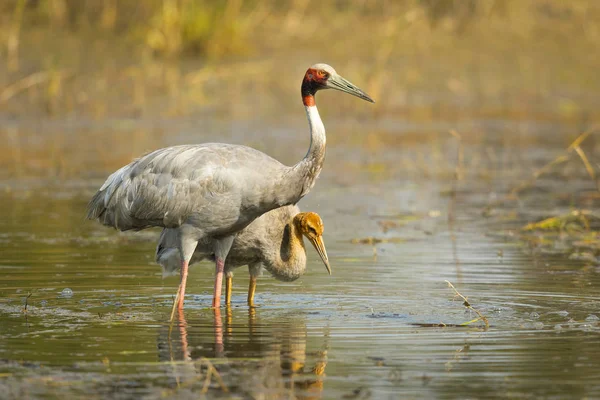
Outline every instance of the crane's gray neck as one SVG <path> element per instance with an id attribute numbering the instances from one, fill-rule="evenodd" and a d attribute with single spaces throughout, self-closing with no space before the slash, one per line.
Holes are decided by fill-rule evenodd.
<path id="1" fill-rule="evenodd" d="M 274 257 L 269 257 L 269 261 L 264 264 L 265 269 L 271 273 L 277 279 L 283 281 L 292 281 L 298 279 L 306 270 L 306 252 L 301 232 L 293 220 L 286 224 L 282 233 L 281 242 L 279 248 Z"/>
<path id="2" fill-rule="evenodd" d="M 326 142 L 326 137 L 325 128 L 321 119 L 316 105 L 309 105 L 305 107 L 310 129 L 310 146 L 305 158 L 293 167 L 293 171 L 297 182 L 301 182 L 302 184 L 300 195 L 300 199 L 309 192 L 314 185 L 321 171 L 325 156 Z"/>

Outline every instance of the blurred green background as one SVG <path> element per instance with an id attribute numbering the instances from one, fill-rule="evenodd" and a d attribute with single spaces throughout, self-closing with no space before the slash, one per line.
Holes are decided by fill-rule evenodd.
<path id="1" fill-rule="evenodd" d="M 268 129 L 271 124 L 285 125 L 287 116 L 303 117 L 298 90 L 303 71 L 314 62 L 327 62 L 378 101 L 370 108 L 345 96 L 335 97 L 336 107 L 326 107 L 324 121 L 367 119 L 367 135 L 357 139 L 361 145 L 377 148 L 400 143 L 404 146 L 431 141 L 433 152 L 439 131 L 447 135 L 448 128 L 417 130 L 404 126 L 402 137 L 390 134 L 396 121 L 424 122 L 442 121 L 449 126 L 474 119 L 522 121 L 531 120 L 571 126 L 562 143 L 566 146 L 584 130 L 598 122 L 600 45 L 600 3 L 594 0 L 400 0 L 396 1 L 236 0 L 4 0 L 0 5 L 0 138 L 6 151 L 0 153 L 0 177 L 99 178 L 143 153 L 168 144 L 214 140 L 203 135 L 208 125 L 200 122 L 194 135 L 173 138 L 174 125 L 183 121 L 229 120 L 252 121 Z M 476 129 L 461 132 L 465 141 L 482 141 L 486 132 Z M 259 134 L 243 142 L 267 150 Z M 523 141 L 545 143 L 546 138 L 523 137 Z M 299 119 L 292 119 L 294 126 L 303 126 Z"/>
<path id="2" fill-rule="evenodd" d="M 193 270 L 186 305 L 190 331 L 172 338 L 165 326 L 178 278 L 162 280 L 154 259 L 157 230 L 120 234 L 84 218 L 86 204 L 109 174 L 148 151 L 175 144 L 218 142 L 247 144 L 291 166 L 304 156 L 310 140 L 299 88 L 307 67 L 323 61 L 375 98 L 375 105 L 332 91 L 317 94 L 317 104 L 327 130 L 327 160 L 316 187 L 299 203 L 302 210 L 319 212 L 326 224 L 325 238 L 334 273 L 328 277 L 310 248 L 308 273 L 299 281 L 285 284 L 261 277 L 257 314 L 246 312 L 246 274 L 235 275 L 233 320 L 224 314 L 226 359 L 215 364 L 233 393 L 250 398 L 293 398 L 294 380 L 280 371 L 291 358 L 290 343 L 311 365 L 317 351 L 329 354 L 323 398 L 455 397 L 460 398 L 600 398 L 599 373 L 600 199 L 597 178 L 600 143 L 596 137 L 600 120 L 600 0 L 0 0 L 0 245 L 4 254 L 0 264 L 0 393 L 17 398 L 108 398 L 124 390 L 124 397 L 163 398 L 173 392 L 178 374 L 171 348 L 184 350 L 188 336 L 195 356 L 215 357 L 216 330 L 210 304 L 213 266 Z M 452 282 L 491 321 L 490 332 L 479 331 L 444 280 Z M 187 398 L 206 392 L 193 367 L 187 375 L 195 392 L 176 392 Z M 266 391 L 259 370 L 264 366 L 276 365 L 265 374 L 281 391 Z M 73 297 L 61 298 L 63 288 L 72 288 Z M 25 361 L 40 363 L 43 368 L 31 368 Z M 467 322 L 471 328 L 450 327 Z"/>

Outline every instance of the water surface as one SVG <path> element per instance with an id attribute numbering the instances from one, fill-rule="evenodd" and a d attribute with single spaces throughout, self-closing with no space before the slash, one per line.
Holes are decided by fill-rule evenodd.
<path id="1" fill-rule="evenodd" d="M 281 283 L 266 275 L 259 279 L 255 310 L 246 306 L 247 273 L 241 268 L 234 278 L 233 306 L 216 313 L 210 309 L 213 268 L 209 263 L 192 267 L 183 318 L 170 328 L 168 321 L 178 277 L 163 278 L 153 259 L 157 230 L 123 234 L 83 219 L 86 203 L 102 181 L 11 181 L 4 184 L 0 198 L 1 247 L 0 314 L 0 390 L 5 398 L 164 398 L 196 398 L 202 393 L 219 398 L 472 398 L 594 398 L 600 396 L 600 272 L 593 248 L 586 258 L 572 256 L 577 252 L 565 234 L 531 233 L 526 238 L 520 228 L 530 222 L 583 207 L 593 210 L 598 201 L 594 187 L 576 159 L 535 182 L 515 200 L 499 201 L 531 172 L 564 152 L 564 140 L 549 141 L 544 149 L 519 137 L 508 121 L 501 127 L 490 121 L 487 139 L 463 144 L 466 156 L 463 179 L 454 181 L 456 142 L 450 137 L 403 148 L 403 124 L 381 136 L 388 143 L 345 142 L 334 136 L 324 171 L 314 191 L 300 203 L 301 209 L 319 212 L 325 223 L 325 239 L 333 270 L 330 277 L 311 247 L 307 274 L 295 282 Z M 447 279 L 489 320 L 489 329 L 481 321 L 461 325 L 476 318 L 448 286 Z M 286 161 L 302 156 L 296 148 L 264 145 L 265 150 Z M 528 129 L 533 138 L 549 130 L 547 123 L 532 121 Z M 307 139 L 304 132 L 287 141 L 302 147 Z M 280 138 L 290 133 L 273 129 L 269 135 Z M 241 133 L 230 141 L 244 141 Z M 333 122 L 333 132 L 342 130 Z"/>

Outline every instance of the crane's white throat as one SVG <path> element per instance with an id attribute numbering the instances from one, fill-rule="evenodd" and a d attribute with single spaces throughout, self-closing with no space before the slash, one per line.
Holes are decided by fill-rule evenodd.
<path id="1" fill-rule="evenodd" d="M 310 135 L 311 140 L 309 149 L 306 157 L 310 158 L 313 156 L 317 156 L 317 153 L 324 153 L 326 141 L 326 137 L 325 128 L 320 116 L 318 110 L 316 106 L 305 106 L 307 117 L 309 123 Z"/>

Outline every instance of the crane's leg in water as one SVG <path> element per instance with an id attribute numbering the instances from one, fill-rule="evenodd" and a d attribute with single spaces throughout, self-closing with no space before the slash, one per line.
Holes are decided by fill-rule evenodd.
<path id="1" fill-rule="evenodd" d="M 170 320 L 172 321 L 174 317 L 174 312 L 176 308 L 181 312 L 183 309 L 185 292 L 187 281 L 189 263 L 197 245 L 197 240 L 191 239 L 181 232 L 179 232 L 180 238 L 180 248 L 182 264 L 180 278 L 180 283 L 172 310 Z"/>
<path id="2" fill-rule="evenodd" d="M 254 301 L 254 297 L 256 288 L 257 278 L 253 276 L 250 276 L 250 277 L 247 302 L 249 307 L 255 307 Z"/>
<path id="3" fill-rule="evenodd" d="M 213 308 L 220 308 L 220 300 L 222 288 L 222 283 L 224 272 L 224 268 L 225 260 L 234 240 L 235 236 L 233 235 L 217 240 L 215 244 L 216 271 L 215 278 L 215 282 L 213 298 Z"/>
<path id="4" fill-rule="evenodd" d="M 233 281 L 232 283 L 233 278 L 233 274 L 229 271 L 226 275 L 226 306 L 230 306 L 231 305 L 232 287 Z"/>
<path id="5" fill-rule="evenodd" d="M 254 297 L 256 288 L 257 281 L 257 277 L 260 276 L 261 272 L 262 265 L 259 263 L 249 264 L 249 271 L 250 277 L 248 293 L 247 302 L 249 307 L 255 307 L 254 301 Z"/>
<path id="6" fill-rule="evenodd" d="M 177 300 L 177 309 L 182 312 L 183 309 L 185 292 L 186 288 L 188 272 L 189 264 L 187 260 L 184 260 L 182 263 L 180 278 L 180 287 L 178 292 L 179 294 Z"/>

